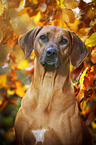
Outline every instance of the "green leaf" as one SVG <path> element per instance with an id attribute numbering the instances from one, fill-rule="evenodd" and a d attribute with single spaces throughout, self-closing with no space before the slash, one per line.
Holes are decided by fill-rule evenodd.
<path id="1" fill-rule="evenodd" d="M 90 37 L 86 39 L 85 45 L 88 45 L 86 46 L 91 47 L 96 46 L 96 32 L 94 33 L 90 36 Z"/>

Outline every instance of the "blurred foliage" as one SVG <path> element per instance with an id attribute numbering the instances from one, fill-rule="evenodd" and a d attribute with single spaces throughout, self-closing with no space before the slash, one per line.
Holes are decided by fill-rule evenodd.
<path id="1" fill-rule="evenodd" d="M 0 0 L 0 68 L 0 126 L 0 145 L 6 145 L 17 144 L 15 139 L 14 126 L 14 121 L 16 113 L 20 105 L 21 100 L 25 93 L 31 81 L 32 76 L 34 72 L 34 52 L 32 52 L 31 56 L 26 60 L 23 53 L 18 44 L 18 38 L 23 34 L 29 30 L 39 25 L 52 25 L 61 27 L 75 32 L 85 43 L 88 49 L 88 55 L 85 61 L 77 68 L 75 68 L 70 64 L 71 77 L 73 82 L 74 88 L 80 111 L 82 117 L 89 129 L 94 145 L 96 142 L 96 1 L 94 0 L 87 1 L 83 0 L 41 0 Z"/>

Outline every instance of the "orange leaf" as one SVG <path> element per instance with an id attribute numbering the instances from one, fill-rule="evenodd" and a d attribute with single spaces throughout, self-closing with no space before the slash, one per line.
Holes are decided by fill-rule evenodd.
<path id="1" fill-rule="evenodd" d="M 0 112 L 7 106 L 8 102 L 6 99 L 1 106 L 0 108 Z"/>
<path id="2" fill-rule="evenodd" d="M 10 54 L 10 58 L 14 61 L 12 62 L 15 62 L 16 64 L 17 60 L 14 54 L 11 52 Z"/>
<path id="3" fill-rule="evenodd" d="M 26 67 L 26 73 L 29 74 L 33 74 L 34 70 L 34 65 L 32 64 L 28 67 Z"/>
<path id="4" fill-rule="evenodd" d="M 84 76 L 84 81 L 83 82 L 84 86 L 84 90 L 88 90 L 87 91 L 92 88 L 92 86 L 94 82 L 94 78 L 92 74 L 88 74 L 90 75 L 88 77 Z"/>
<path id="5" fill-rule="evenodd" d="M 94 82 L 94 76 L 91 74 L 89 74 L 88 79 L 89 77 L 90 86 L 92 86 Z"/>
<path id="6" fill-rule="evenodd" d="M 25 91 L 23 86 L 21 82 L 16 80 L 15 82 L 16 86 L 16 89 L 15 90 L 17 95 L 21 97 L 23 97 L 25 93 Z"/>
<path id="7" fill-rule="evenodd" d="M 15 104 L 17 104 L 17 100 L 11 100 L 10 103 Z"/>
<path id="8" fill-rule="evenodd" d="M 25 8 L 23 9 L 22 9 L 18 12 L 18 16 L 20 16 L 26 13 L 28 11 L 26 10 L 30 8 Z"/>
<path id="9" fill-rule="evenodd" d="M 93 51 L 92 49 L 91 58 L 92 62 L 95 63 L 96 63 L 96 46 Z"/>
<path id="10" fill-rule="evenodd" d="M 89 80 L 85 75 L 84 77 L 84 81 L 83 82 L 84 86 L 84 90 L 88 90 L 92 88 L 90 88 L 90 84 Z"/>

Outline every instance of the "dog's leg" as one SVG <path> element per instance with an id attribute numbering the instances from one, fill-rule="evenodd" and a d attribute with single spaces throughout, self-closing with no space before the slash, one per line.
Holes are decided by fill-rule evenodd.
<path id="1" fill-rule="evenodd" d="M 16 116 L 15 123 L 15 131 L 17 140 L 19 145 L 23 145 L 22 142 L 23 133 L 26 128 L 26 127 L 28 124 L 28 122 L 24 116 L 22 110 L 22 108 L 20 108 L 17 114 L 19 115 Z"/>

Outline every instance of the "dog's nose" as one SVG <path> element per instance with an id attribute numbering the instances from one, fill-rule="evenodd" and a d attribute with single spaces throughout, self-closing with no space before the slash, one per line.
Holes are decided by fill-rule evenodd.
<path id="1" fill-rule="evenodd" d="M 50 57 L 56 57 L 57 55 L 57 50 L 52 46 L 51 46 L 47 48 L 47 56 Z"/>

